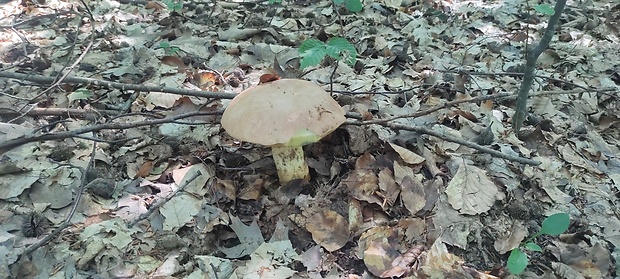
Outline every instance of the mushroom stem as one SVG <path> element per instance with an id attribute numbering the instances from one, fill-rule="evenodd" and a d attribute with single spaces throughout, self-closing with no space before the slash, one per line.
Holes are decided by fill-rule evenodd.
<path id="1" fill-rule="evenodd" d="M 309 180 L 309 170 L 305 160 L 303 148 L 300 146 L 291 147 L 283 146 L 278 147 L 272 147 L 272 154 L 278 174 L 279 179 L 281 183 L 285 183 L 295 179 L 302 179 Z"/>

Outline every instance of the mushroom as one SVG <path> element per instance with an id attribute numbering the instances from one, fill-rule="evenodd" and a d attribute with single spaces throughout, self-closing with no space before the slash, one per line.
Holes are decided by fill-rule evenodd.
<path id="1" fill-rule="evenodd" d="M 341 125 L 346 119 L 344 110 L 328 93 L 315 83 L 298 79 L 283 79 L 261 84 L 245 90 L 239 94 L 230 102 L 221 119 L 221 124 L 230 136 L 240 140 L 263 145 L 271 147 L 274 160 L 280 182 L 285 183 L 294 179 L 309 179 L 309 171 L 304 156 L 302 146 L 315 142 L 329 134 Z"/>

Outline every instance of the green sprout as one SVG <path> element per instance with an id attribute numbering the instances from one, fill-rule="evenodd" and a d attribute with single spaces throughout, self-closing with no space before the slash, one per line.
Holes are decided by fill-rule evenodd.
<path id="1" fill-rule="evenodd" d="M 528 259 L 527 254 L 522 250 L 528 250 L 538 252 L 542 252 L 542 247 L 532 241 L 537 237 L 544 234 L 554 236 L 561 234 L 567 230 L 571 219 L 567 213 L 558 213 L 547 217 L 543 222 L 541 230 L 522 242 L 519 247 L 512 250 L 508 259 L 507 266 L 510 272 L 517 275 L 524 271 L 528 264 Z"/>
<path id="2" fill-rule="evenodd" d="M 339 61 L 343 61 L 350 65 L 354 65 L 356 61 L 357 52 L 354 46 L 346 39 L 338 37 L 333 37 L 325 43 L 317 39 L 307 39 L 300 45 L 299 50 L 300 58 L 301 56 L 300 68 L 303 69 L 310 66 L 316 66 L 327 56 Z"/>
<path id="3" fill-rule="evenodd" d="M 160 42 L 159 45 L 159 47 L 164 49 L 165 55 L 169 56 L 174 55 L 180 51 L 180 48 L 175 46 L 171 46 L 168 42 Z"/>
<path id="4" fill-rule="evenodd" d="M 163 0 L 163 1 L 166 5 L 168 10 L 171 12 L 175 12 L 180 13 L 183 7 L 183 3 L 179 1 L 173 0 Z"/>

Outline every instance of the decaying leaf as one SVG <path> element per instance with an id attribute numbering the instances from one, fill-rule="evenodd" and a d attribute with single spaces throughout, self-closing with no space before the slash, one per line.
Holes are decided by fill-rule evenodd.
<path id="1" fill-rule="evenodd" d="M 165 219 L 163 225 L 165 230 L 170 230 L 181 227 L 192 220 L 194 216 L 198 213 L 201 207 L 199 198 L 197 199 L 190 195 L 177 195 L 161 206 L 159 210 L 161 214 Z"/>
<path id="2" fill-rule="evenodd" d="M 369 271 L 376 276 L 379 276 L 392 268 L 392 263 L 400 254 L 397 248 L 398 248 L 399 235 L 395 229 L 387 227 L 376 227 L 367 231 L 360 236 L 359 245 L 360 252 L 362 253 L 364 262 Z"/>
<path id="3" fill-rule="evenodd" d="M 231 216 L 231 222 L 230 227 L 235 233 L 239 239 L 240 243 L 239 245 L 230 248 L 222 247 L 220 249 L 224 254 L 225 252 L 227 258 L 238 258 L 249 255 L 255 251 L 264 241 L 264 239 L 256 221 L 254 221 L 248 226 L 244 225 L 239 218 L 235 216 Z"/>
<path id="4" fill-rule="evenodd" d="M 401 191 L 402 202 L 412 215 L 414 215 L 423 208 L 424 208 L 426 203 L 426 199 L 423 185 L 414 178 L 407 176 L 402 180 L 401 186 L 402 190 Z"/>
<path id="5" fill-rule="evenodd" d="M 420 164 L 424 162 L 425 161 L 424 157 L 420 156 L 417 154 L 407 149 L 390 142 L 389 144 L 400 156 L 403 160 L 404 161 L 409 164 Z"/>
<path id="6" fill-rule="evenodd" d="M 311 217 L 311 222 L 306 223 L 306 228 L 312 235 L 313 240 L 327 250 L 331 252 L 335 251 L 343 247 L 349 240 L 350 233 L 349 230 L 349 225 L 345 218 L 336 212 L 331 210 L 327 210 L 322 212 L 316 213 Z"/>
<path id="7" fill-rule="evenodd" d="M 497 187 L 484 171 L 474 166 L 470 166 L 465 164 L 461 164 L 453 178 L 449 183 L 445 192 L 448 196 L 448 200 L 453 208 L 464 214 L 474 215 L 488 211 L 496 200 L 496 196 L 499 191 Z"/>

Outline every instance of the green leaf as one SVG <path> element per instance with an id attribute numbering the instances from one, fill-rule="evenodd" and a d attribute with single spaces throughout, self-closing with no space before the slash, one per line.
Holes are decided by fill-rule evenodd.
<path id="1" fill-rule="evenodd" d="M 327 53 L 326 50 L 326 45 L 322 41 L 315 39 L 308 39 L 301 44 L 298 50 L 301 57 L 300 66 L 301 69 L 311 66 L 315 66 L 319 64 L 323 60 Z"/>
<path id="2" fill-rule="evenodd" d="M 342 5 L 340 4 L 344 3 L 345 0 L 333 0 L 334 4 L 338 5 Z"/>
<path id="3" fill-rule="evenodd" d="M 568 229 L 570 222 L 570 216 L 566 213 L 558 213 L 547 217 L 543 222 L 542 227 L 540 232 L 543 234 L 554 235 L 552 236 L 558 235 L 564 232 Z"/>
<path id="4" fill-rule="evenodd" d="M 529 242 L 525 244 L 525 248 L 532 251 L 541 252 L 542 250 L 542 248 L 538 245 L 537 244 L 532 242 Z"/>
<path id="5" fill-rule="evenodd" d="M 282 3 L 282 0 L 269 0 L 269 4 L 278 4 Z"/>
<path id="6" fill-rule="evenodd" d="M 169 48 L 170 46 L 171 45 L 167 42 L 160 42 L 159 45 L 161 48 Z"/>
<path id="7" fill-rule="evenodd" d="M 363 7 L 361 1 L 362 0 L 344 0 L 345 4 L 345 6 L 349 11 L 354 12 L 359 12 L 361 11 Z"/>
<path id="8" fill-rule="evenodd" d="M 299 48 L 299 52 L 302 56 L 307 50 L 318 48 L 316 47 L 324 47 L 325 45 L 323 42 L 317 39 L 310 38 L 312 39 L 308 39 L 303 42 L 302 43 Z"/>
<path id="9" fill-rule="evenodd" d="M 542 14 L 551 16 L 555 14 L 555 12 L 553 8 L 550 5 L 546 4 L 540 4 L 533 7 L 538 12 Z"/>
<path id="10" fill-rule="evenodd" d="M 347 40 L 343 38 L 338 37 L 334 37 L 327 41 L 326 53 L 333 58 L 339 60 L 344 60 L 347 64 L 352 65 L 355 63 L 357 54 L 355 47 Z"/>
<path id="11" fill-rule="evenodd" d="M 527 266 L 528 262 L 528 259 L 526 254 L 520 250 L 518 249 L 513 249 L 510 254 L 507 264 L 507 266 L 510 272 L 516 275 L 517 275 L 523 272 Z"/>
<path id="12" fill-rule="evenodd" d="M 68 95 L 67 97 L 70 102 L 72 102 L 76 100 L 86 100 L 93 96 L 92 91 L 91 93 L 88 89 L 82 88 L 80 88 L 76 90 Z"/>

